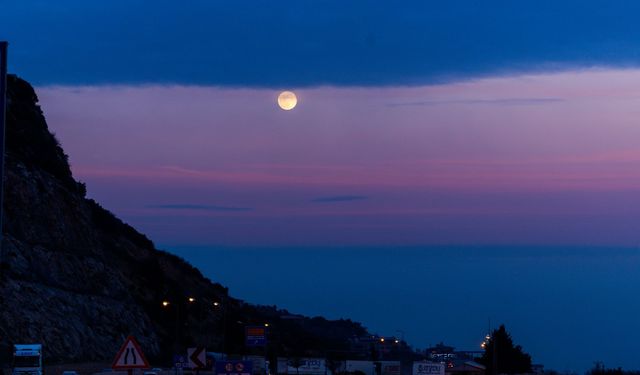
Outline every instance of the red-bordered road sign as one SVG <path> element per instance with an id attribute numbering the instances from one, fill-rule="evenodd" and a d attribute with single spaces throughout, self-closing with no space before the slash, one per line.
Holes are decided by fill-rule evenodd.
<path id="1" fill-rule="evenodd" d="M 129 336 L 124 343 L 118 352 L 112 364 L 112 368 L 115 370 L 136 369 L 145 369 L 150 367 L 148 362 L 135 337 Z"/>

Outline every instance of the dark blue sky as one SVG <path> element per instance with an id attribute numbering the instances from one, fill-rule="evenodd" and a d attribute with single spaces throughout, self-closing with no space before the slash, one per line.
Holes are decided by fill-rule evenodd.
<path id="1" fill-rule="evenodd" d="M 600 65 L 623 66 L 636 65 L 640 60 L 640 30 L 637 26 L 640 3 L 632 1 L 405 1 L 401 2 L 343 1 L 192 1 L 188 2 L 131 0 L 100 2 L 74 1 L 0 1 L 0 39 L 10 40 L 12 69 L 37 84 L 177 83 L 270 87 L 317 85 L 412 85 L 461 78 L 536 70 L 556 70 L 570 67 Z"/>

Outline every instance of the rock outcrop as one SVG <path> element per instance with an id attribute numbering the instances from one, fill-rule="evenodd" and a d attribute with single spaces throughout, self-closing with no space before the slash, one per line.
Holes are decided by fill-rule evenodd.
<path id="1" fill-rule="evenodd" d="M 85 361 L 110 359 L 128 334 L 135 334 L 149 357 L 167 362 L 173 351 L 194 344 L 205 345 L 214 350 L 240 351 L 242 347 L 242 328 L 228 323 L 270 321 L 280 325 L 273 349 L 288 351 L 293 347 L 303 345 L 305 349 L 317 349 L 328 346 L 343 348 L 349 336 L 366 334 L 365 328 L 348 320 L 330 321 L 319 318 L 280 319 L 289 312 L 272 307 L 254 306 L 228 296 L 226 288 L 207 279 L 196 269 L 175 255 L 156 249 L 149 239 L 85 196 L 85 186 L 73 178 L 65 153 L 49 130 L 33 89 L 27 82 L 15 76 L 9 76 L 5 163 L 3 241 L 0 259 L 0 353 L 6 358 L 13 343 L 43 342 L 46 358 L 58 361 Z M 186 301 L 186 296 L 194 296 L 200 301 L 220 301 L 221 308 L 187 305 L 162 308 L 162 300 Z"/>

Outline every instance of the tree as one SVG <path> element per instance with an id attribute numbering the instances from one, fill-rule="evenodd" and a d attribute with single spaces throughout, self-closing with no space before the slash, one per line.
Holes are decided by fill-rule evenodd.
<path id="1" fill-rule="evenodd" d="M 326 366 L 328 370 L 332 373 L 330 374 L 337 375 L 341 373 L 346 372 L 346 366 L 343 366 L 348 357 L 343 351 L 327 351 L 325 355 L 326 359 Z"/>
<path id="2" fill-rule="evenodd" d="M 488 342 L 485 344 L 485 351 L 481 359 L 482 364 L 486 366 L 486 375 L 507 374 L 519 374 L 531 372 L 531 358 L 529 354 L 525 353 L 520 345 L 514 345 L 511 336 L 506 330 L 505 326 L 501 325 L 498 329 L 493 331 Z"/>
<path id="3" fill-rule="evenodd" d="M 289 359 L 288 365 L 296 369 L 296 374 L 299 374 L 299 369 L 304 363 L 301 357 L 297 355 Z"/>

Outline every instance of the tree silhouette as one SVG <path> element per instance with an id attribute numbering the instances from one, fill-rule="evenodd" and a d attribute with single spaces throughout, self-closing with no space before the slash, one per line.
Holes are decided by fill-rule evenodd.
<path id="1" fill-rule="evenodd" d="M 505 326 L 501 325 L 498 329 L 493 331 L 488 342 L 485 346 L 485 351 L 481 359 L 481 363 L 486 366 L 486 375 L 507 374 L 521 374 L 531 372 L 531 358 L 529 354 L 525 353 L 520 345 L 514 345 L 511 336 L 506 330 Z"/>
<path id="2" fill-rule="evenodd" d="M 304 365 L 303 359 L 298 355 L 296 355 L 291 358 L 289 358 L 288 365 L 296 369 L 296 374 L 299 374 L 299 368 Z"/>

